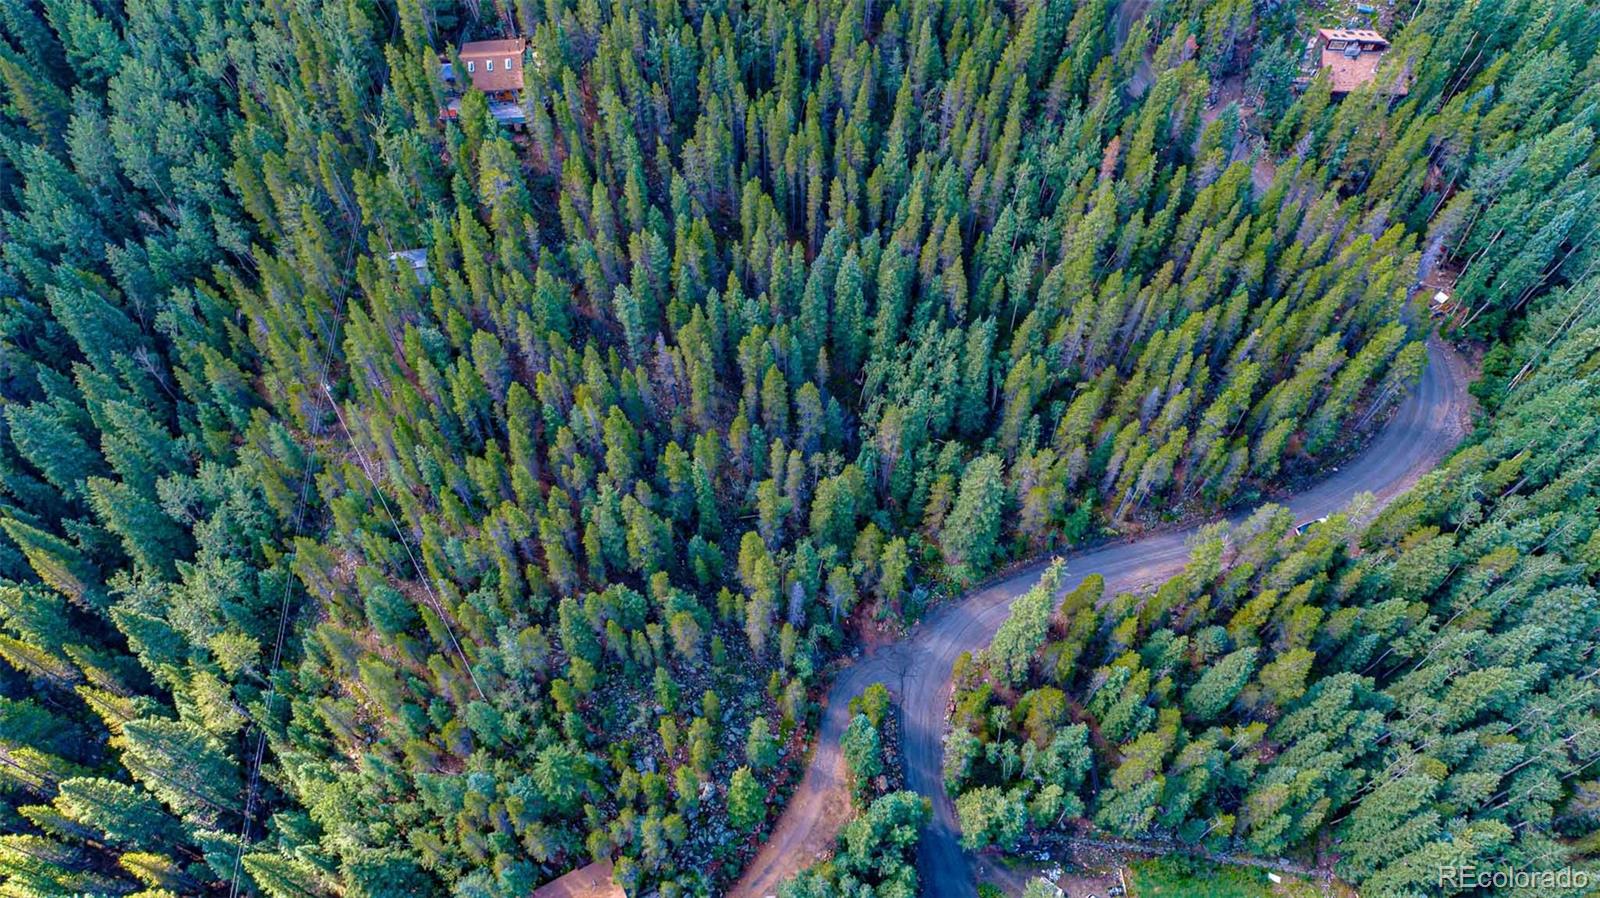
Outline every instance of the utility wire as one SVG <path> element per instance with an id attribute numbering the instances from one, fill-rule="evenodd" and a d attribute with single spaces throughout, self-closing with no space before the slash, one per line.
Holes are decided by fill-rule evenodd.
<path id="1" fill-rule="evenodd" d="M 338 404 L 333 397 L 331 388 L 325 381 L 320 387 L 327 395 L 340 425 L 356 454 L 362 470 L 390 521 L 412 566 L 445 630 L 454 650 L 471 680 L 479 699 L 487 698 L 457 638 L 441 603 L 431 584 L 431 579 L 422 568 L 398 520 L 373 474 L 372 466 L 348 427 Z"/>
<path id="2" fill-rule="evenodd" d="M 257 737 L 250 764 L 250 771 L 238 842 L 230 878 L 229 897 L 239 898 L 243 854 L 249 839 L 249 829 L 258 797 L 260 772 L 266 750 L 267 734 L 264 722 L 256 725 Z M 268 672 L 263 717 L 270 717 L 277 696 L 275 676 L 280 667 L 283 648 L 288 630 L 288 614 L 294 579 L 293 572 L 286 565 L 275 644 Z M 300 536 L 309 502 L 312 473 L 316 457 L 313 447 L 306 445 L 306 456 L 294 513 L 291 536 L 288 547 Z M 349 290 L 349 281 L 345 280 L 335 301 L 333 319 L 329 321 L 324 336 L 326 346 L 319 368 L 318 383 L 325 383 L 334 355 L 338 322 L 342 317 Z M 352 229 L 347 245 L 343 267 L 348 272 L 354 253 L 358 232 Z"/>

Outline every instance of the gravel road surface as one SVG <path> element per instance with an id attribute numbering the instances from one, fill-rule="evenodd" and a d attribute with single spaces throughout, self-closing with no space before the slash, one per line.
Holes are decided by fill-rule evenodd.
<path id="1" fill-rule="evenodd" d="M 934 818 L 922 838 L 917 859 L 923 895 L 927 898 L 974 898 L 976 891 L 968 855 L 961 849 L 953 804 L 941 786 L 942 744 L 953 663 L 960 653 L 984 648 L 1008 612 L 1011 602 L 1033 586 L 1045 567 L 1041 561 L 952 603 L 936 608 L 901 641 L 878 648 L 840 671 L 827 697 L 819 739 L 806 773 L 767 842 L 730 894 L 736 898 L 765 898 L 776 894 L 778 883 L 809 864 L 830 845 L 850 813 L 839 740 L 848 719 L 848 702 L 872 683 L 886 683 L 903 704 L 906 787 L 933 799 Z M 1466 431 L 1470 406 L 1467 365 L 1452 349 L 1436 339 L 1430 343 L 1429 364 L 1421 380 L 1370 446 L 1330 477 L 1283 502 L 1302 523 L 1339 511 L 1358 493 L 1372 493 L 1381 505 L 1406 490 L 1447 455 Z M 1157 584 L 1182 570 L 1188 555 L 1187 543 L 1197 527 L 1155 533 L 1065 555 L 1068 567 L 1063 590 L 1075 588 L 1088 573 L 1105 577 L 1107 595 Z M 1229 517 L 1239 521 L 1248 510 Z"/>

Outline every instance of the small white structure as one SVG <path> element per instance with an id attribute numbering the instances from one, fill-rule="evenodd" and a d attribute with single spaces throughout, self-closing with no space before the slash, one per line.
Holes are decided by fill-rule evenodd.
<path id="1" fill-rule="evenodd" d="M 417 248 L 388 253 L 387 259 L 398 269 L 404 266 L 409 266 L 420 284 L 426 286 L 432 283 L 431 273 L 428 266 L 427 250 L 423 248 Z"/>

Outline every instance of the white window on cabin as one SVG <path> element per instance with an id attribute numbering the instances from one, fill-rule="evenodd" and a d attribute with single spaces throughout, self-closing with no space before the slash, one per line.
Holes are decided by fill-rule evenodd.
<path id="1" fill-rule="evenodd" d="M 511 71 L 513 68 L 513 61 L 512 57 L 506 57 L 504 62 L 504 66 L 507 71 Z"/>
<path id="2" fill-rule="evenodd" d="M 475 61 L 468 61 L 466 64 L 468 73 L 475 73 Z"/>
<path id="3" fill-rule="evenodd" d="M 486 71 L 490 72 L 494 72 L 493 65 L 493 60 L 489 58 L 486 62 Z"/>

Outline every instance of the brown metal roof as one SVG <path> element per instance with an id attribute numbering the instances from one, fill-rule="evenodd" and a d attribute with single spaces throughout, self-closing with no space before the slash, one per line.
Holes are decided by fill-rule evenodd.
<path id="1" fill-rule="evenodd" d="M 467 69 L 474 87 L 485 92 L 495 92 L 511 90 L 519 91 L 524 87 L 523 68 L 523 59 L 526 41 L 520 38 L 470 42 L 462 45 L 457 53 Z"/>
<path id="2" fill-rule="evenodd" d="M 607 860 L 573 870 L 537 889 L 532 894 L 532 898 L 626 898 L 625 891 L 613 880 L 613 863 Z"/>
<path id="3" fill-rule="evenodd" d="M 471 54 L 493 54 L 511 52 L 519 52 L 526 48 L 526 38 L 508 38 L 468 42 L 461 46 L 459 53 L 464 58 Z"/>

